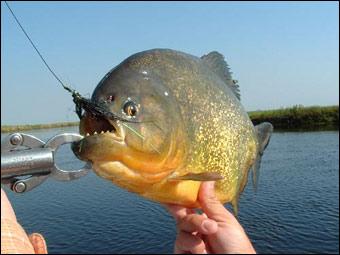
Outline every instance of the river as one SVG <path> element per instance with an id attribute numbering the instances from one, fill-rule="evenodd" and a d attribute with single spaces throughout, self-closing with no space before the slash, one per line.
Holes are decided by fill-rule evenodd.
<path id="1" fill-rule="evenodd" d="M 258 253 L 339 253 L 339 131 L 334 131 L 321 132 L 275 132 L 263 157 L 257 192 L 253 190 L 250 180 L 240 200 L 239 207 L 239 219 L 253 243 Z M 29 233 L 38 232 L 44 235 L 50 253 L 172 253 L 176 232 L 174 220 L 161 205 L 147 200 L 119 188 L 107 181 L 98 177 L 91 172 L 87 177 L 67 183 L 48 180 L 35 189 L 25 194 L 16 194 L 6 189 L 17 215 L 18 220 Z M 68 146 L 64 146 L 57 152 L 57 163 L 62 167 L 69 169 L 78 168 L 84 164 L 76 159 Z M 58 129 L 25 131 L 45 141 L 56 134 L 64 132 L 76 132 L 76 127 Z M 2 138 L 8 134 L 1 134 Z"/>

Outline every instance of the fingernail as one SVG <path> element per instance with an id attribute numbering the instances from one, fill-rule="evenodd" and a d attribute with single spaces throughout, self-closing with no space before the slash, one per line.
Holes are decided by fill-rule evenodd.
<path id="1" fill-rule="evenodd" d="M 209 233 L 211 233 L 215 231 L 217 227 L 217 223 L 215 221 L 209 220 L 205 220 L 203 221 L 201 226 L 203 230 Z"/>
<path id="2" fill-rule="evenodd" d="M 209 183 L 208 181 L 208 187 L 209 189 L 213 189 L 215 184 L 215 182 L 214 181 L 210 181 Z"/>

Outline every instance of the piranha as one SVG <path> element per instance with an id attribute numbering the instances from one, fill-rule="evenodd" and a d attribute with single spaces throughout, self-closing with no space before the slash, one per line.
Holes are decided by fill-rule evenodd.
<path id="1" fill-rule="evenodd" d="M 191 208 L 200 208 L 197 198 L 201 182 L 215 180 L 216 197 L 223 203 L 231 202 L 236 213 L 239 198 L 247 183 L 249 170 L 252 169 L 253 179 L 255 183 L 262 155 L 269 141 L 273 128 L 271 124 L 266 122 L 254 127 L 240 101 L 238 81 L 232 79 L 230 70 L 223 56 L 215 51 L 200 58 L 181 52 L 168 49 L 153 49 L 132 55 L 107 73 L 94 90 L 91 100 L 105 102 L 109 110 L 121 118 L 114 120 L 85 112 L 80 121 L 79 129 L 84 138 L 72 145 L 72 150 L 79 159 L 91 162 L 96 174 L 112 182 L 122 188 L 157 202 L 182 205 Z"/>

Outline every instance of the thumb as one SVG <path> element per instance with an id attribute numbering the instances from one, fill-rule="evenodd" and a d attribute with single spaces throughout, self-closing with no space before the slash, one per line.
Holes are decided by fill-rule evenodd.
<path id="1" fill-rule="evenodd" d="M 202 182 L 199 192 L 199 201 L 201 206 L 203 210 L 209 218 L 218 222 L 226 222 L 228 217 L 230 213 L 216 197 L 214 188 L 215 182 L 209 181 L 211 182 Z"/>
<path id="2" fill-rule="evenodd" d="M 35 254 L 48 254 L 46 242 L 44 238 L 41 234 L 37 233 L 32 233 L 34 234 L 29 235 L 29 239 L 32 244 L 33 248 L 34 248 Z"/>

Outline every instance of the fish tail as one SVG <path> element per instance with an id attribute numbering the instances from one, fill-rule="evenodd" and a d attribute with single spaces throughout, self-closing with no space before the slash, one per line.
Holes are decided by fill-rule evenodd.
<path id="1" fill-rule="evenodd" d="M 255 161 L 252 167 L 252 174 L 253 186 L 256 193 L 257 190 L 258 183 L 259 177 L 259 169 L 261 164 L 261 160 L 264 152 L 270 140 L 271 135 L 273 131 L 273 126 L 271 123 L 267 122 L 263 122 L 258 125 L 255 126 L 255 130 L 258 138 L 259 145 L 258 152 L 256 156 Z"/>

